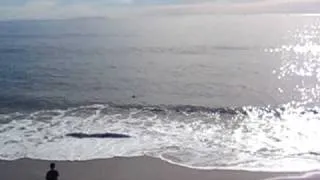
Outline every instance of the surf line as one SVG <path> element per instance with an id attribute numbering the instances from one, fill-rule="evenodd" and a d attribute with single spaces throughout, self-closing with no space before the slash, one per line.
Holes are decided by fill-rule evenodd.
<path id="1" fill-rule="evenodd" d="M 316 180 L 320 179 L 320 171 L 314 171 L 312 172 L 308 172 L 304 174 L 298 175 L 284 176 L 276 177 L 265 179 L 263 180 Z"/>

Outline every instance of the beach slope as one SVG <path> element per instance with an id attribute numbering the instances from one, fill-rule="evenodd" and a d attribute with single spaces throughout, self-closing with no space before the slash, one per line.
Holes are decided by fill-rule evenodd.
<path id="1" fill-rule="evenodd" d="M 292 173 L 251 172 L 247 171 L 221 170 L 202 170 L 192 169 L 171 164 L 162 160 L 149 157 L 135 157 L 133 158 L 116 158 L 101 160 L 79 161 L 54 161 L 56 164 L 56 168 L 60 173 L 59 180 L 172 180 L 176 179 L 183 180 L 196 180 L 194 179 L 203 180 L 260 180 L 273 177 L 287 175 Z M 5 180 L 44 180 L 45 174 L 48 169 L 50 161 L 24 159 L 11 161 L 0 161 L 0 179 Z"/>

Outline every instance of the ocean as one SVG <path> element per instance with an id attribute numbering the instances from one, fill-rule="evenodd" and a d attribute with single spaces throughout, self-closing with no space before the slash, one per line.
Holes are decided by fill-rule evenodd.
<path id="1" fill-rule="evenodd" d="M 62 20 L 1 21 L 0 27 L 0 159 L 9 160 L 24 158 L 52 160 L 84 160 L 109 158 L 117 156 L 131 157 L 145 155 L 163 159 L 169 162 L 193 168 L 208 169 L 237 169 L 267 171 L 297 171 L 317 169 L 320 164 L 320 151 L 319 134 L 320 119 L 318 103 L 320 95 L 320 17 L 300 14 L 278 14 L 224 15 L 199 14 L 195 15 L 160 15 L 118 18 L 82 18 Z M 105 132 L 127 134 L 131 138 L 85 138 L 79 139 L 67 136 L 68 133 L 84 133 L 91 134 Z"/>

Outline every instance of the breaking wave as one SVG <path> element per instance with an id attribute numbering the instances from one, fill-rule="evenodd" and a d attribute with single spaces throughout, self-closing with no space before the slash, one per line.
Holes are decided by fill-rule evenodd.
<path id="1" fill-rule="evenodd" d="M 236 108 L 216 108 L 193 106 L 165 106 L 98 104 L 65 109 L 47 110 L 28 112 L 17 112 L 0 115 L 0 158 L 6 160 L 13 160 L 21 158 L 28 158 L 54 160 L 85 160 L 101 158 L 110 158 L 116 156 L 137 156 L 146 155 L 160 158 L 173 163 L 194 168 L 202 168 L 209 169 L 213 168 L 232 169 L 261 170 L 281 171 L 285 170 L 296 171 L 316 169 L 320 164 L 320 145 L 316 143 L 319 136 L 320 114 L 319 107 L 301 107 L 288 104 L 276 107 L 256 107 L 248 106 Z M 69 133 L 97 134 L 102 133 L 114 133 L 127 134 L 131 138 L 75 138 L 65 135 Z"/>

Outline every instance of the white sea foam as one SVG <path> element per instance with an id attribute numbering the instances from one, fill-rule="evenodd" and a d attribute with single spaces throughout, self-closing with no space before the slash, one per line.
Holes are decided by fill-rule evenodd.
<path id="1" fill-rule="evenodd" d="M 58 160 L 85 160 L 101 158 L 110 158 L 116 156 L 136 156 L 147 155 L 160 158 L 176 164 L 194 168 L 210 169 L 214 168 L 280 171 L 296 171 L 316 169 L 320 166 L 318 154 L 320 146 L 317 142 L 319 122 L 319 116 L 315 107 L 311 110 L 298 108 L 292 109 L 284 106 L 278 109 L 246 107 L 238 109 L 215 109 L 196 107 L 178 107 L 126 106 L 100 105 L 93 105 L 61 110 L 40 111 L 28 114 L 18 113 L 8 114 L 1 117 L 0 136 L 0 158 L 7 160 L 26 158 Z M 64 136 L 71 132 L 94 133 L 103 133 L 107 132 L 129 134 L 131 138 L 114 139 L 96 138 L 88 138 L 78 139 Z"/>

